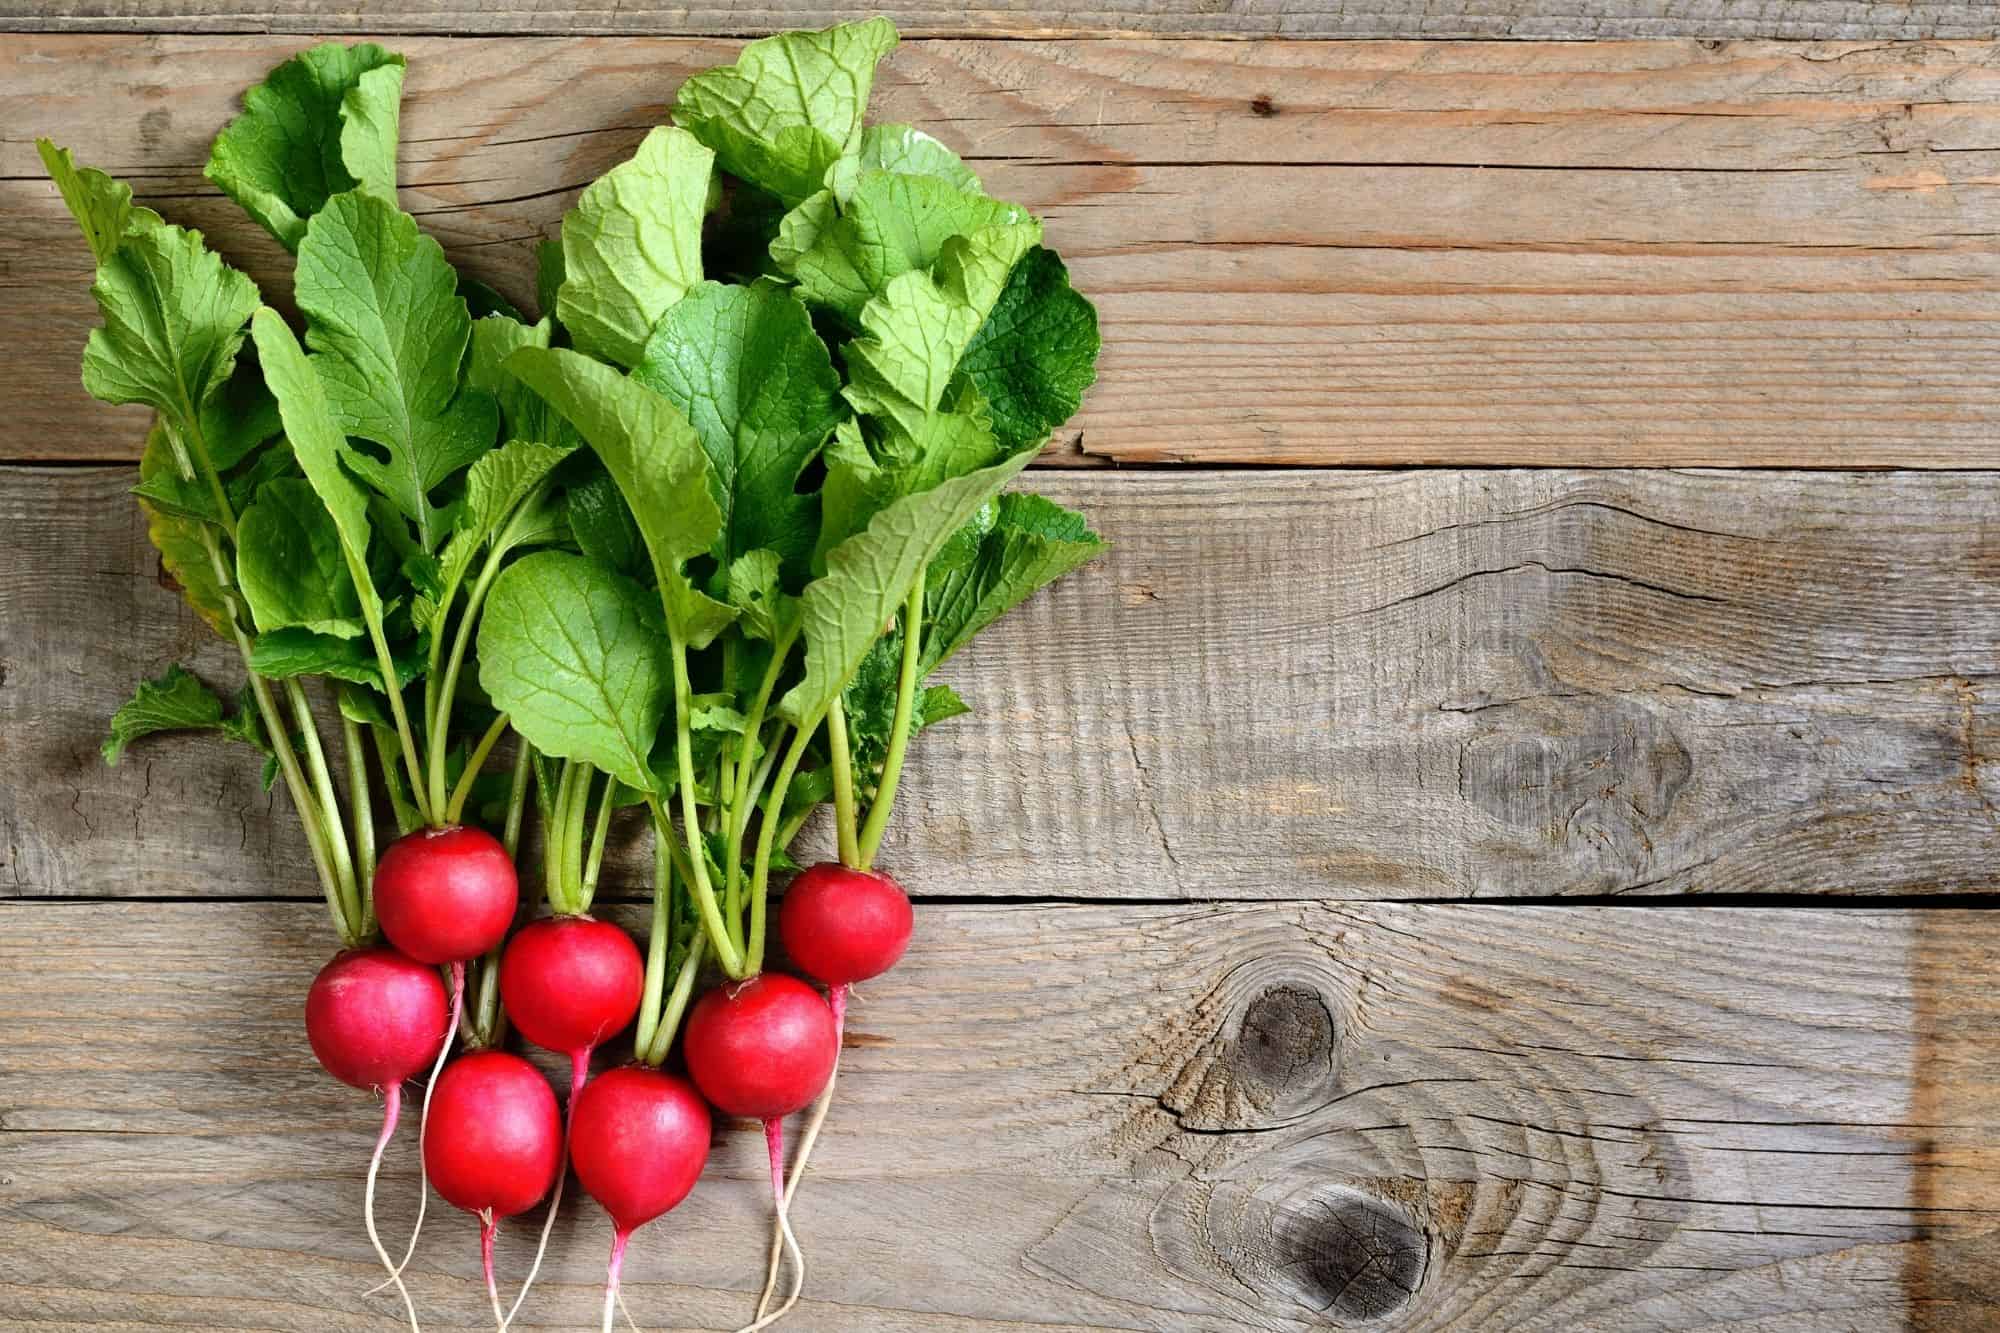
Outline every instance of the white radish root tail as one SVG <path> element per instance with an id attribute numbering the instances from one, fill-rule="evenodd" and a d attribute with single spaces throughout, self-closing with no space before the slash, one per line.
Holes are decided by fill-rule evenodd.
<path id="1" fill-rule="evenodd" d="M 621 1269 L 631 1232 L 619 1227 L 615 1232 L 608 1265 L 602 1319 L 602 1333 L 614 1333 L 614 1311 L 623 1307 L 619 1294 Z M 629 1323 L 630 1316 L 628 1311 L 627 1318 Z"/>
<path id="2" fill-rule="evenodd" d="M 424 1223 L 427 1209 L 428 1191 L 427 1165 L 423 1157 L 430 1106 L 435 1085 L 452 1047 L 461 1019 L 464 988 L 464 963 L 453 963 L 451 969 L 453 982 L 450 1015 L 443 1041 L 427 1081 L 420 1114 L 419 1133 L 420 1194 L 418 1211 L 403 1259 L 390 1269 L 390 1277 L 364 1294 L 373 1295 L 394 1283 L 399 1283 L 401 1275 L 413 1258 Z"/>
<path id="3" fill-rule="evenodd" d="M 843 984 L 829 987 L 829 1001 L 836 1021 L 835 1063 L 802 1138 L 797 1161 L 780 1199 L 778 1213 L 774 1218 L 766 1278 L 756 1312 L 759 1322 L 749 1327 L 761 1328 L 783 1317 L 796 1305 L 802 1293 L 804 1280 L 802 1271 L 784 1306 L 767 1320 L 766 1313 L 775 1291 L 788 1231 L 788 1212 L 830 1108 L 838 1075 L 848 988 Z"/>
<path id="4" fill-rule="evenodd" d="M 375 1219 L 375 1193 L 380 1164 L 399 1121 L 401 1100 L 401 1084 L 391 1084 L 385 1091 L 383 1125 L 371 1158 L 366 1178 L 364 1206 L 366 1231 L 378 1257 L 403 1301 L 412 1333 L 420 1333 L 419 1326 L 413 1300 L 381 1241 Z"/>
<path id="5" fill-rule="evenodd" d="M 490 1209 L 480 1211 L 482 1265 L 486 1286 L 499 1333 L 505 1333 L 508 1321 L 501 1308 L 494 1272 L 494 1243 L 498 1224 Z"/>
<path id="6" fill-rule="evenodd" d="M 540 1234 L 533 1263 L 512 1305 L 500 1323 L 504 1331 L 519 1311 L 538 1275 L 561 1203 L 568 1170 L 571 1129 L 576 1101 L 588 1078 L 590 1060 L 594 1047 L 585 1047 L 572 1053 L 572 1074 L 568 1100 L 565 1109 L 564 1134 L 555 1185 Z"/>
<path id="7" fill-rule="evenodd" d="M 762 1315 L 751 1323 L 741 1327 L 735 1333 L 754 1333 L 782 1319 L 797 1302 L 804 1285 L 807 1267 L 804 1255 L 789 1224 L 788 1215 L 789 1198 L 784 1173 L 783 1121 L 781 1117 L 770 1117 L 763 1122 L 769 1156 L 776 1224 L 786 1252 L 791 1255 L 794 1267 L 794 1281 L 785 1304 L 772 1314 Z"/>

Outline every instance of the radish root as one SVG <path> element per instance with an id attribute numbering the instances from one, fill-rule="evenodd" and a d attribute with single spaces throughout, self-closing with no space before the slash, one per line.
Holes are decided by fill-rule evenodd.
<path id="1" fill-rule="evenodd" d="M 393 1135 L 400 1117 L 401 1084 L 391 1084 L 385 1091 L 383 1124 L 369 1164 L 365 1188 L 365 1219 L 366 1231 L 378 1257 L 403 1300 L 412 1333 L 420 1333 L 413 1300 L 381 1241 L 375 1219 L 375 1196 L 378 1173 L 385 1150 Z"/>
<path id="2" fill-rule="evenodd" d="M 365 1295 L 372 1295 L 393 1284 L 400 1285 L 401 1275 L 413 1258 L 426 1216 L 428 1197 L 428 1174 L 422 1151 L 424 1145 L 433 1092 L 438 1078 L 450 1052 L 461 1019 L 464 990 L 464 964 L 460 962 L 451 964 L 452 984 L 451 1009 L 443 1041 L 428 1079 L 420 1113 L 419 1136 L 420 1192 L 419 1207 L 403 1260 L 391 1267 L 389 1278 L 369 1290 Z"/>
<path id="3" fill-rule="evenodd" d="M 623 1228 L 615 1229 L 607 1270 L 606 1287 L 602 1319 L 602 1333 L 614 1333 L 614 1310 L 623 1307 L 619 1297 L 620 1275 L 627 1246 L 631 1233 Z M 627 1311 L 628 1322 L 631 1317 Z"/>
<path id="4" fill-rule="evenodd" d="M 501 1324 L 503 1331 L 518 1313 L 538 1275 L 561 1202 L 568 1169 L 570 1137 L 576 1101 L 588 1078 L 590 1057 L 595 1047 L 585 1047 L 572 1053 L 572 1074 L 568 1100 L 565 1110 L 564 1133 L 556 1180 L 529 1273 Z"/>
<path id="5" fill-rule="evenodd" d="M 814 1146 L 830 1109 L 838 1073 L 848 989 L 845 984 L 829 987 L 829 999 L 836 1023 L 836 1062 L 814 1110 L 801 1142 L 797 1160 L 780 1201 L 778 1216 L 774 1220 L 766 1278 L 756 1312 L 759 1322 L 750 1327 L 759 1328 L 782 1317 L 797 1304 L 803 1289 L 802 1273 L 790 1296 L 777 1313 L 765 1321 L 766 1312 L 775 1291 L 787 1234 L 787 1218 L 790 1204 L 798 1188 Z"/>
<path id="6" fill-rule="evenodd" d="M 480 1212 L 482 1264 L 486 1286 L 499 1333 L 504 1333 L 508 1325 L 508 1317 L 502 1312 L 494 1274 L 494 1245 L 497 1223 L 490 1209 Z"/>

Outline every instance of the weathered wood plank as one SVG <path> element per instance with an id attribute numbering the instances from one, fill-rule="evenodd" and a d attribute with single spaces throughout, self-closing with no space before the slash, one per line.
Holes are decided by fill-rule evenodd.
<path id="1" fill-rule="evenodd" d="M 1382 1319 L 1391 1328 L 1980 1328 L 2000 1319 L 1987 1263 L 2000 1232 L 2000 918 L 1984 913 L 1294 905 L 924 909 L 910 960 L 861 999 L 836 1110 L 796 1214 L 815 1266 L 800 1327 L 831 1330 L 1080 1328 L 1290 1330 Z M 321 1330 L 395 1326 L 357 1222 L 372 1109 L 314 1069 L 296 1030 L 299 995 L 328 940 L 308 905 L 13 905 L 1 929 L 0 1319 Z M 759 1143 L 735 1125 L 684 1210 L 640 1236 L 626 1273 L 633 1312 L 647 1326 L 729 1327 L 744 1313 L 761 1255 Z M 429 1327 L 483 1326 L 471 1224 L 448 1211 L 435 1219 L 412 1272 Z M 592 1208 L 557 1226 L 547 1284 L 527 1310 L 531 1327 L 588 1327 L 608 1228 Z M 415 1183 L 408 1133 L 393 1152 L 383 1194 L 389 1235 L 404 1235 Z M 503 1272 L 524 1271 L 530 1222 L 507 1227 Z"/>
<path id="2" fill-rule="evenodd" d="M 978 159 L 994 188 L 1037 208 L 1103 314 L 1107 353 L 1066 460 L 1986 467 L 2000 426 L 2000 188 L 2000 45 L 1788 46 L 1684 42 L 1575 45 L 917 41 L 890 58 L 878 114 L 926 124 Z M 92 319 L 83 252 L 32 155 L 31 132 L 50 131 L 120 173 L 171 217 L 200 226 L 282 300 L 289 263 L 199 177 L 208 142 L 241 90 L 299 42 L 283 38 L 17 36 L 0 41 L 0 121 L 23 129 L 0 145 L 0 342 L 14 349 L 15 430 L 0 458 L 129 459 L 142 435 L 134 416 L 92 406 L 77 388 L 76 356 Z M 523 296 L 530 250 L 582 185 L 630 150 L 687 71 L 725 57 L 727 41 L 412 39 L 404 199 L 469 270 Z"/>
<path id="3" fill-rule="evenodd" d="M 1330 38 L 1588 39 L 1665 37 L 1906 40 L 1992 36 L 1996 29 L 1990 10 L 1970 0 L 1585 0 L 1284 0 L 1277 4 L 1211 3 L 1204 0 L 1117 0 L 1085 5 L 1003 0 L 968 9 L 933 0 L 905 0 L 881 6 L 826 0 L 804 5 L 693 7 L 660 0 L 621 0 L 617 4 L 471 3 L 466 0 L 396 0 L 391 4 L 329 3 L 325 0 L 22 0 L 0 14 L 0 29 L 140 32 L 465 33 L 759 34 L 783 27 L 819 26 L 883 12 L 910 35 L 1114 35 Z"/>
<path id="4" fill-rule="evenodd" d="M 923 736 L 886 853 L 912 886 L 931 894 L 1391 898 L 1638 892 L 1991 892 L 2000 860 L 2000 546 L 2000 473 L 1420 472 L 1043 473 L 1041 489 L 1088 514 L 1115 543 L 1106 557 L 994 628 L 952 671 L 977 713 Z M 108 770 L 96 755 L 105 720 L 136 681 L 186 657 L 219 686 L 238 679 L 232 655 L 161 589 L 124 469 L 0 470 L 0 893 L 29 896 L 312 895 L 312 880 L 290 810 L 256 788 L 251 757 L 217 740 L 159 739 Z M 644 883 L 635 848 L 624 848 L 610 882 Z"/>

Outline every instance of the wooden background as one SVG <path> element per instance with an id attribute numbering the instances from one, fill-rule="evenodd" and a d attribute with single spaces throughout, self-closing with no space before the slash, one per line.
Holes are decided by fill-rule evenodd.
<path id="1" fill-rule="evenodd" d="M 1113 551 L 994 630 L 955 672 L 978 714 L 926 735 L 887 856 L 921 901 L 911 960 L 858 998 L 839 1101 L 797 1214 L 816 1267 L 795 1327 L 813 1330 L 1981 1329 L 2000 1322 L 2000 566 L 2000 33 L 1987 3 L 1859 0 L 1004 0 L 976 9 L 918 0 L 889 9 L 912 35 L 885 68 L 877 114 L 927 124 L 1038 212 L 1105 318 L 1103 380 L 1030 480 L 1099 523 Z M 115 771 L 96 758 L 105 719 L 132 681 L 184 656 L 227 683 L 229 660 L 164 590 L 127 490 L 142 423 L 83 397 L 76 360 L 91 314 L 85 256 L 31 148 L 51 132 L 268 281 L 286 265 L 199 173 L 239 90 L 313 34 L 394 34 L 411 59 L 403 197 L 462 265 L 521 296 L 530 246 L 584 183 L 631 150 L 687 70 L 725 58 L 737 35 L 850 15 L 838 0 L 787 9 L 453 0 L 8 0 L 0 6 L 0 333 L 9 428 L 0 437 L 0 1328 L 394 1329 L 358 1219 L 373 1106 L 319 1074 L 300 1041 L 299 1000 L 329 941 L 292 815 L 220 744 L 145 742 Z M 760 1144 L 733 1126 L 693 1199 L 634 1245 L 628 1300 L 645 1327 L 734 1328 L 761 1266 Z M 595 1209 L 565 1209 L 529 1327 L 591 1327 L 608 1226 Z M 472 1223 L 441 1210 L 412 1272 L 429 1328 L 485 1328 Z M 407 1133 L 384 1181 L 390 1234 L 403 1234 L 417 1180 Z M 504 1239 L 503 1272 L 525 1268 L 528 1226 Z"/>

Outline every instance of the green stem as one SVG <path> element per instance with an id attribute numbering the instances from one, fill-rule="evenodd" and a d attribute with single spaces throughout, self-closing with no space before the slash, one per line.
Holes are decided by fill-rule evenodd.
<path id="1" fill-rule="evenodd" d="M 419 759 L 411 726 L 405 709 L 394 660 L 383 626 L 380 607 L 368 592 L 372 587 L 367 571 L 353 555 L 343 547 L 350 573 L 357 589 L 362 589 L 363 615 L 374 649 L 411 784 L 411 794 L 420 816 L 426 825 L 435 825 L 437 811 L 428 803 L 424 791 L 423 767 Z"/>
<path id="2" fill-rule="evenodd" d="M 448 824 L 460 823 L 464 807 L 494 747 L 508 727 L 508 714 L 502 713 L 490 724 L 468 759 L 457 783 L 444 807 L 444 821 Z"/>
<path id="3" fill-rule="evenodd" d="M 743 953 L 735 944 L 725 926 L 717 900 L 700 873 L 702 856 L 677 860 L 683 875 L 693 887 L 698 910 L 705 930 L 716 951 L 720 965 L 730 978 L 740 980 L 751 974 L 745 969 Z M 670 851 L 678 858 L 683 858 L 673 820 L 657 794 L 649 792 L 646 796 L 656 825 L 656 837 L 670 840 Z"/>
<path id="4" fill-rule="evenodd" d="M 558 914 L 563 913 L 562 876 L 564 831 L 567 821 L 567 799 L 575 766 L 574 761 L 564 759 L 559 769 L 543 832 L 543 874 L 544 894 L 552 910 Z"/>
<path id="5" fill-rule="evenodd" d="M 858 868 L 870 870 L 881 841 L 896 792 L 910 733 L 921 658 L 922 620 L 925 596 L 925 573 L 920 568 L 905 607 L 903 629 L 904 641 L 896 711 L 876 793 L 860 838 Z"/>
<path id="6" fill-rule="evenodd" d="M 433 809 L 444 804 L 445 778 L 444 754 L 457 683 L 467 648 L 484 599 L 499 571 L 507 548 L 496 544 L 469 593 L 465 607 L 460 616 L 442 681 L 429 717 L 430 770 Z M 441 611 L 439 625 L 443 624 Z"/>
<path id="7" fill-rule="evenodd" d="M 667 1000 L 646 1054 L 640 1058 L 656 1067 L 665 1060 L 684 1013 L 703 960 L 706 941 L 703 934 L 696 932 L 676 976 L 674 987 Z"/>
<path id="8" fill-rule="evenodd" d="M 327 834 L 327 842 L 345 917 L 351 931 L 358 937 L 364 936 L 360 896 L 337 791 L 309 702 L 299 681 L 295 677 L 284 680 L 284 687 L 295 721 L 303 736 L 308 775 L 320 806 L 322 825 Z"/>
<path id="9" fill-rule="evenodd" d="M 672 862 L 666 840 L 655 837 L 653 856 L 653 900 L 641 1006 L 635 1034 L 634 1053 L 636 1058 L 644 1060 L 657 1026 L 665 984 L 671 913 Z"/>
<path id="10" fill-rule="evenodd" d="M 515 858 L 524 818 L 529 782 L 532 772 L 533 747 L 523 738 L 518 738 L 518 746 L 511 777 L 510 791 L 503 830 L 503 844 L 510 860 Z"/>
<path id="11" fill-rule="evenodd" d="M 614 801 L 619 785 L 617 779 L 607 774 L 604 788 L 599 801 L 587 859 L 583 870 L 581 884 L 582 889 L 581 908 L 587 912 L 594 898 L 608 839 L 608 834 L 614 811 Z"/>
<path id="12" fill-rule="evenodd" d="M 343 751 L 347 767 L 348 794 L 361 908 L 361 935 L 367 939 L 376 933 L 376 923 L 372 892 L 376 858 L 373 799 L 368 779 L 366 752 L 358 724 L 342 709 L 337 708 L 340 717 Z"/>
<path id="13" fill-rule="evenodd" d="M 384 784 L 390 799 L 393 816 L 399 836 L 406 834 L 421 824 L 421 818 L 409 797 L 394 750 L 394 735 L 386 728 L 378 724 L 371 724 L 370 730 L 384 779 Z"/>
<path id="14" fill-rule="evenodd" d="M 820 719 L 814 719 L 810 725 L 800 726 L 786 754 L 773 785 L 770 805 L 760 825 L 749 903 L 750 919 L 747 948 L 748 970 L 744 975 L 753 974 L 760 970 L 764 952 L 766 907 L 768 875 L 774 836 L 782 816 L 783 804 L 798 766 L 813 735 L 817 731 Z"/>
<path id="15" fill-rule="evenodd" d="M 776 742 L 782 735 L 782 728 L 762 754 L 753 774 L 747 753 L 737 769 L 736 781 L 726 818 L 726 915 L 739 948 L 742 943 L 742 843 L 754 805 L 755 791 L 760 790 L 776 757 Z M 772 656 L 746 718 L 744 734 L 746 746 L 760 735 L 767 708 L 798 632 L 794 628 L 774 642 Z"/>
<path id="16" fill-rule="evenodd" d="M 686 847 L 692 869 L 692 886 L 706 921 L 710 921 L 711 929 L 724 926 L 708 869 L 709 854 L 703 840 L 696 800 L 690 723 L 692 691 L 688 673 L 686 645 L 670 627 L 669 636 L 675 703 L 676 749 L 682 816 L 687 834 Z M 717 953 L 726 963 L 733 956 L 740 957 L 726 929 L 717 932 Z"/>
<path id="17" fill-rule="evenodd" d="M 586 906 L 582 896 L 583 837 L 588 809 L 589 792 L 595 772 L 587 763 L 579 762 L 574 766 L 566 799 L 564 824 L 562 831 L 564 913 L 572 915 L 582 914 Z"/>
<path id="18" fill-rule="evenodd" d="M 860 854 L 856 826 L 856 803 L 851 756 L 843 702 L 837 694 L 826 716 L 833 785 L 838 853 L 841 864 L 851 867 L 858 867 Z"/>
<path id="19" fill-rule="evenodd" d="M 224 612 L 245 668 L 248 684 L 279 768 L 300 818 L 331 915 L 344 945 L 351 948 L 362 942 L 351 933 L 351 924 L 345 913 L 325 827 L 290 741 L 290 732 L 264 677 L 251 667 L 252 645 L 239 620 L 233 570 L 223 555 L 212 524 L 198 523 L 200 537 L 225 602 Z M 199 470 L 210 486 L 224 533 L 234 540 L 235 518 L 199 430 L 197 414 L 190 408 L 182 417 L 203 466 Z M 162 421 L 178 470 L 186 482 L 196 480 L 197 469 L 176 422 Z"/>

